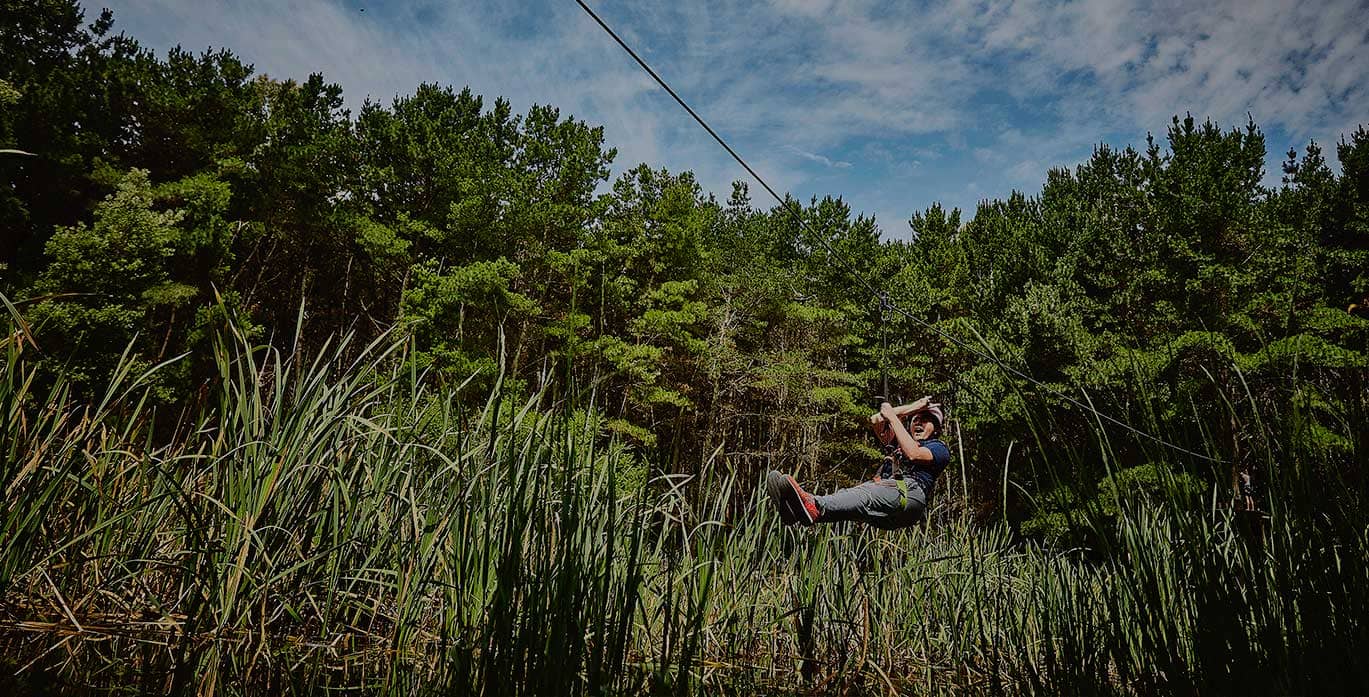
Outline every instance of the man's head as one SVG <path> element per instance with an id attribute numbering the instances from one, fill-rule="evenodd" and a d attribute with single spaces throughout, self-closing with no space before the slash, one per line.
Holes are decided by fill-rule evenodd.
<path id="1" fill-rule="evenodd" d="M 908 430 L 915 439 L 925 440 L 939 436 L 941 432 L 941 427 L 944 420 L 944 413 L 940 404 L 930 402 L 927 406 L 908 415 Z"/>

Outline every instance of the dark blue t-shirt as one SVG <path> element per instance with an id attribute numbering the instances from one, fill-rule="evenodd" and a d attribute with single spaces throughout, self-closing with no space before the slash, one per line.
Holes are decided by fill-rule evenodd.
<path id="1" fill-rule="evenodd" d="M 901 450 L 896 451 L 895 457 L 899 459 L 899 468 L 901 473 L 918 481 L 924 491 L 929 496 L 933 493 L 935 480 L 948 465 L 950 460 L 950 453 L 948 448 L 940 439 L 934 438 L 922 441 L 918 441 L 921 446 L 931 451 L 933 457 L 930 462 L 910 462 L 903 454 Z M 881 478 L 889 478 L 894 475 L 887 463 L 880 471 Z"/>

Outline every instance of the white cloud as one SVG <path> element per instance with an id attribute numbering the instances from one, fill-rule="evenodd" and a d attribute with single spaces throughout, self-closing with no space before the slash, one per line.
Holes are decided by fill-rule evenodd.
<path id="1" fill-rule="evenodd" d="M 852 163 L 846 161 L 834 160 L 823 155 L 806 151 L 792 145 L 786 145 L 784 149 L 797 155 L 803 159 L 823 165 L 825 167 L 842 169 L 851 167 Z"/>
<path id="2" fill-rule="evenodd" d="M 1121 2 L 1059 3 L 1041 0 L 1014 3 L 1013 16 L 991 21 L 989 35 L 998 37 L 1002 45 L 1024 51 L 1022 63 L 1042 66 L 1040 71 L 1026 71 L 1027 75 L 1076 73 L 1087 78 L 1082 84 L 1050 85 L 1035 79 L 1011 82 L 1031 88 L 1073 92 L 1075 98 L 1062 102 L 1074 109 L 1091 102 L 1100 106 L 1081 109 L 1084 123 L 1101 119 L 1111 129 L 1155 128 L 1173 114 L 1190 112 L 1226 123 L 1240 122 L 1249 111 L 1261 122 L 1305 135 L 1333 126 L 1347 113 L 1364 114 L 1369 100 L 1354 92 L 1369 66 L 1369 38 L 1354 18 L 1366 9 L 1364 2 L 1313 3 L 1231 0 L 1209 4 Z M 1023 37 L 1045 37 L 1049 39 L 1028 44 Z M 1068 112 L 1062 118 L 1079 121 Z"/>
<path id="3" fill-rule="evenodd" d="M 1029 192 L 1040 187 L 1043 183 L 1049 167 L 1038 160 L 1030 159 L 1024 159 L 1009 167 L 1005 172 L 1009 182 L 1013 184 L 1020 190 Z"/>

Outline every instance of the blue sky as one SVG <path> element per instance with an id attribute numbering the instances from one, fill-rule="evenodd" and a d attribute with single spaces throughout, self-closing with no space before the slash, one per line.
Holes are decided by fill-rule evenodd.
<path id="1" fill-rule="evenodd" d="M 856 211 L 875 216 L 886 236 L 907 238 L 908 215 L 935 202 L 971 210 L 980 199 L 1005 197 L 1014 189 L 1036 194 L 1049 167 L 1074 165 L 1087 158 L 1096 143 L 1143 146 L 1147 131 L 1162 136 L 1171 116 L 1188 112 L 1234 128 L 1252 114 L 1266 135 L 1270 154 L 1268 184 L 1277 183 L 1282 152 L 1316 138 L 1327 150 L 1369 116 L 1369 1 L 1216 0 L 1205 3 L 1130 0 L 985 2 L 958 0 L 943 3 L 815 0 L 587 1 L 776 188 L 801 197 L 839 195 Z M 105 4 L 115 11 L 116 27 L 161 53 L 178 43 L 188 49 L 228 48 L 270 76 L 302 78 L 314 71 L 341 85 L 353 109 L 367 97 L 386 101 L 426 81 L 469 87 L 490 99 L 504 95 L 520 113 L 533 103 L 553 104 L 565 114 L 605 127 L 607 142 L 619 150 L 614 174 L 638 163 L 692 172 L 722 200 L 745 173 L 580 10 L 573 0 L 387 2 L 376 0 L 106 0 L 87 6 L 89 19 Z M 769 206 L 759 186 L 751 186 L 755 204 Z"/>

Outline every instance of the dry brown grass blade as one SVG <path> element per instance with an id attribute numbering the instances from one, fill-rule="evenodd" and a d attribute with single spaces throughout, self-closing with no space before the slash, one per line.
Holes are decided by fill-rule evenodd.
<path id="1" fill-rule="evenodd" d="M 20 313 L 14 303 L 11 302 L 9 298 L 0 292 L 0 304 L 4 305 L 18 329 L 7 341 L 11 341 L 16 339 L 22 339 L 18 343 L 18 347 L 22 349 L 24 341 L 41 352 L 31 330 L 30 326 Z"/>

